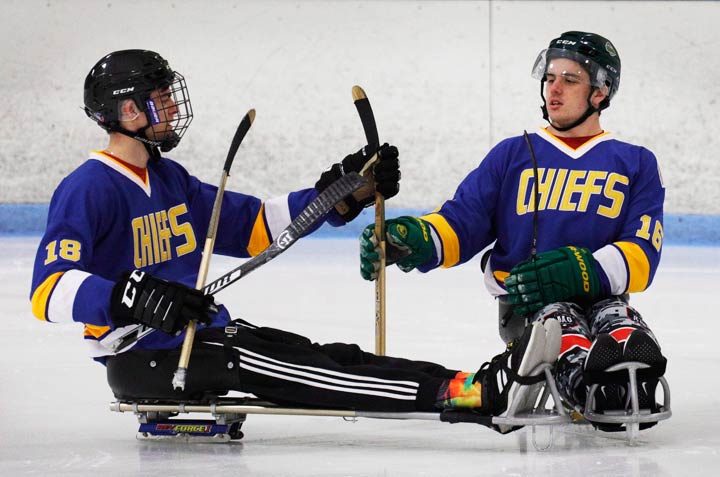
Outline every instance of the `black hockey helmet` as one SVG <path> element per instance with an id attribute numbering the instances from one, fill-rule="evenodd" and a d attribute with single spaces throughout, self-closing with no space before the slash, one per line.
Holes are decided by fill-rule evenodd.
<path id="1" fill-rule="evenodd" d="M 621 71 L 621 63 L 619 55 L 613 44 L 607 39 L 597 34 L 578 31 L 569 31 L 552 40 L 547 49 L 541 51 L 536 60 L 532 72 L 532 77 L 541 80 L 541 96 L 543 100 L 543 117 L 548 120 L 544 94 L 543 92 L 546 72 L 553 58 L 566 58 L 576 62 L 588 72 L 591 85 L 596 88 L 606 88 L 606 97 L 597 108 L 593 107 L 588 97 L 589 108 L 579 121 L 571 126 L 562 130 L 570 129 L 581 123 L 594 112 L 606 109 L 619 88 Z"/>
<path id="2" fill-rule="evenodd" d="M 162 151 L 168 151 L 177 145 L 192 119 L 193 115 L 187 88 L 183 76 L 171 69 L 167 61 L 158 54 L 148 50 L 121 50 L 109 54 L 99 60 L 86 77 L 84 87 L 84 101 L 86 114 L 106 130 L 119 132 L 139 140 L 152 147 L 160 147 Z M 126 99 L 132 99 L 140 110 L 147 114 L 148 126 L 136 132 L 126 130 L 122 128 L 119 116 L 119 105 Z M 173 104 L 165 108 L 175 107 L 176 111 L 170 120 L 161 120 L 162 104 L 150 99 L 152 91 L 168 88 Z M 153 125 L 166 124 L 165 129 L 148 129 Z"/>

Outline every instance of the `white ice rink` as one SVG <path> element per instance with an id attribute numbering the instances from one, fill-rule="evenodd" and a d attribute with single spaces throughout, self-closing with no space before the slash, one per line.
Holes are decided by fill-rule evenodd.
<path id="1" fill-rule="evenodd" d="M 0 475 L 99 475 L 103 476 L 162 475 L 316 476 L 625 475 L 718 475 L 720 439 L 720 386 L 718 382 L 720 318 L 719 310 L 720 248 L 667 247 L 652 289 L 632 299 L 659 338 L 668 361 L 667 378 L 672 389 L 673 418 L 642 434 L 636 446 L 626 444 L 623 435 L 602 434 L 582 425 L 556 428 L 555 446 L 548 452 L 533 449 L 528 429 L 502 436 L 482 426 L 414 421 L 383 421 L 362 419 L 354 423 L 327 417 L 249 416 L 243 428 L 245 439 L 228 444 L 177 444 L 137 441 L 135 415 L 109 412 L 108 404 L 114 399 L 106 384 L 103 367 L 85 356 L 80 326 L 43 324 L 31 316 L 28 296 L 37 237 L 0 237 L 0 300 L 4 312 L 0 346 Z M 293 330 L 319 341 L 347 341 L 373 348 L 374 287 L 360 278 L 355 240 L 305 239 L 286 253 L 218 295 L 237 318 Z M 497 335 L 496 308 L 482 286 L 477 260 L 456 269 L 405 275 L 394 268 L 388 271 L 388 354 L 435 361 L 472 372 L 503 347 Z M 216 256 L 210 278 L 234 267 L 239 262 Z"/>

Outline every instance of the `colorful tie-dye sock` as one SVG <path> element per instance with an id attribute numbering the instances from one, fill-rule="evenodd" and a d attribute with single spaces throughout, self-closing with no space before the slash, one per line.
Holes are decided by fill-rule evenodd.
<path id="1" fill-rule="evenodd" d="M 441 409 L 456 408 L 478 408 L 482 406 L 481 384 L 478 382 L 473 383 L 475 373 L 458 372 L 455 377 L 444 381 L 439 390 L 436 403 L 436 407 Z"/>

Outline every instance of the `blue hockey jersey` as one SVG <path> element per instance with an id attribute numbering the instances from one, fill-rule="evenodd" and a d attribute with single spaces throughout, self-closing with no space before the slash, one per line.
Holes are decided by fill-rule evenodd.
<path id="1" fill-rule="evenodd" d="M 41 320 L 52 322 L 80 322 L 84 324 L 84 336 L 94 358 L 112 354 L 107 346 L 125 330 L 115 328 L 109 316 L 109 305 L 112 287 L 124 271 L 140 269 L 158 277 L 195 286 L 217 187 L 201 182 L 177 163 L 166 158 L 149 162 L 145 181 L 120 161 L 101 151 L 92 151 L 90 158 L 61 182 L 51 200 L 46 230 L 37 251 L 32 282 L 31 302 L 34 315 Z M 228 191 L 224 193 L 214 253 L 238 257 L 255 256 L 265 249 L 274 239 L 317 195 L 315 189 L 306 189 L 264 202 L 254 196 Z M 184 339 L 157 331 L 137 343 L 137 348 L 164 349 L 177 347 Z M 230 319 L 227 310 L 222 306 L 210 326 L 223 326 Z M 327 219 L 333 226 L 341 225 L 345 222 L 333 211 Z"/>
<path id="2" fill-rule="evenodd" d="M 535 183 L 532 158 L 523 136 L 515 137 L 503 141 L 493 148 L 479 165 L 459 185 L 453 199 L 446 202 L 436 211 L 421 217 L 431 223 L 435 250 L 434 259 L 419 269 L 425 272 L 437 267 L 451 267 L 465 262 L 493 243 L 491 257 L 485 272 L 485 284 L 494 296 L 506 294 L 502 284 L 513 267 L 530 256 L 532 242 L 535 186 L 539 195 L 537 245 L 538 253 L 567 245 L 590 248 L 598 264 L 603 291 L 609 295 L 642 291 L 651 284 L 660 259 L 663 237 L 663 206 L 665 191 L 656 158 L 648 149 L 616 140 L 611 133 L 601 133 L 574 150 L 544 128 L 529 136 L 537 157 L 538 184 Z"/>

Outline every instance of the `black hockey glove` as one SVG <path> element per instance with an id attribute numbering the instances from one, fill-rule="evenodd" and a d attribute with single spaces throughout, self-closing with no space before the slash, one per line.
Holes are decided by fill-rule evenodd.
<path id="1" fill-rule="evenodd" d="M 361 173 L 369 179 L 369 184 L 359 189 L 336 205 L 336 209 L 346 222 L 350 222 L 359 215 L 363 208 L 374 203 L 374 195 L 376 190 L 382 194 L 385 199 L 395 196 L 399 191 L 399 182 L 401 175 L 399 167 L 399 153 L 396 147 L 385 143 L 377 149 L 378 156 L 376 161 L 372 163 L 375 152 L 368 146 L 363 147 L 360 151 L 345 157 L 340 163 L 336 163 L 323 173 L 315 185 L 316 190 L 320 193 L 335 181 L 348 172 L 356 172 Z"/>
<path id="2" fill-rule="evenodd" d="M 191 319 L 208 325 L 212 320 L 209 314 L 218 312 L 213 297 L 179 283 L 167 281 L 137 270 L 123 274 L 122 278 L 114 286 L 111 297 L 110 308 L 111 318 L 116 327 L 139 323 L 155 328 L 170 334 L 176 334 L 183 329 Z"/>

